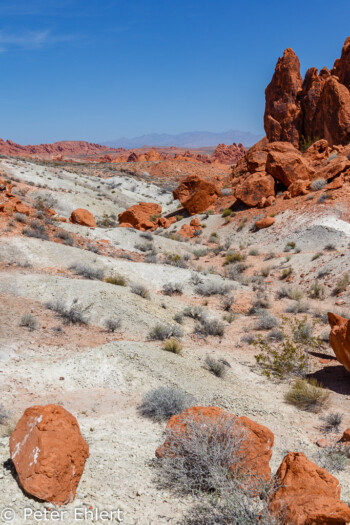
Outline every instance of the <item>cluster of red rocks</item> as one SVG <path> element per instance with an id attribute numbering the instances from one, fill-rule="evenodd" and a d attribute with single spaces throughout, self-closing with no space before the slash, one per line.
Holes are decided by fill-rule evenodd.
<path id="1" fill-rule="evenodd" d="M 270 497 L 269 502 L 270 511 L 274 514 L 283 516 L 284 523 L 290 525 L 332 524 L 337 525 L 343 525 L 350 521 L 350 507 L 340 500 L 340 488 L 339 481 L 326 470 L 319 467 L 308 459 L 303 453 L 290 452 L 284 458 L 273 479 L 276 488 Z M 169 454 L 174 454 L 175 447 L 170 445 L 179 437 L 191 433 L 192 422 L 203 422 L 207 424 L 221 424 L 225 420 L 234 421 L 245 433 L 246 440 L 243 451 L 248 479 L 252 475 L 252 483 L 257 478 L 267 481 L 271 479 L 270 461 L 274 442 L 274 435 L 268 428 L 255 422 L 244 416 L 238 417 L 222 409 L 215 407 L 191 407 L 180 414 L 172 417 L 167 424 L 166 432 L 167 436 L 164 444 L 156 450 L 156 456 L 161 458 Z"/>
<path id="2" fill-rule="evenodd" d="M 12 215 L 16 212 L 24 214 L 28 216 L 33 211 L 30 207 L 22 203 L 22 201 L 16 196 L 12 194 L 12 190 L 13 184 L 7 183 L 4 179 L 0 179 L 0 213 L 7 215 Z"/>
<path id="3" fill-rule="evenodd" d="M 251 148 L 233 169 L 234 179 L 232 183 L 235 197 L 248 206 L 266 207 L 271 205 L 275 200 L 276 191 L 284 191 L 285 199 L 307 194 L 313 180 L 322 179 L 328 182 L 327 190 L 339 188 L 343 185 L 344 181 L 350 178 L 350 145 L 344 146 L 331 147 L 325 139 L 318 140 L 303 153 L 288 142 L 282 142 L 278 141 L 269 143 L 266 137 Z"/>
<path id="4" fill-rule="evenodd" d="M 266 101 L 264 121 L 264 125 L 267 137 L 270 142 L 277 141 L 291 142 L 295 147 L 299 147 L 302 138 L 306 139 L 325 138 L 330 145 L 348 144 L 350 140 L 350 36 L 345 42 L 340 59 L 336 60 L 331 71 L 324 67 L 319 74 L 315 67 L 308 69 L 303 81 L 301 76 L 299 59 L 291 48 L 285 50 L 282 58 L 278 59 L 275 71 L 271 82 L 266 89 Z"/>

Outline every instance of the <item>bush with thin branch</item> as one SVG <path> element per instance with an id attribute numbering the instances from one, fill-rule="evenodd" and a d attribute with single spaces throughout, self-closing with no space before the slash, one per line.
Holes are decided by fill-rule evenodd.
<path id="1" fill-rule="evenodd" d="M 262 312 L 261 310 L 259 317 L 256 322 L 255 327 L 256 330 L 270 330 L 275 327 L 279 325 L 279 322 L 277 318 L 272 315 L 268 312 L 263 310 Z"/>
<path id="2" fill-rule="evenodd" d="M 171 282 L 169 283 L 164 284 L 163 289 L 163 293 L 166 295 L 182 295 L 184 286 L 183 285 L 183 284 L 178 282 L 174 283 Z"/>
<path id="3" fill-rule="evenodd" d="M 162 348 L 166 351 L 179 355 L 182 353 L 183 347 L 182 343 L 176 338 L 175 337 L 171 337 L 171 338 L 164 341 Z"/>
<path id="4" fill-rule="evenodd" d="M 340 278 L 339 278 L 336 284 L 336 286 L 334 290 L 334 293 L 337 294 L 344 292 L 347 288 L 350 283 L 350 278 L 348 273 L 346 273 Z"/>
<path id="5" fill-rule="evenodd" d="M 134 283 L 136 284 L 132 284 L 131 288 L 131 292 L 143 298 L 144 299 L 150 299 L 150 294 L 149 290 L 143 285 L 139 284 Z"/>
<path id="6" fill-rule="evenodd" d="M 66 324 L 82 324 L 87 325 L 88 321 L 84 312 L 83 311 L 82 306 L 77 303 L 77 299 L 76 298 L 70 306 L 65 305 L 64 301 L 57 300 L 46 303 L 46 307 L 56 313 L 63 318 Z"/>
<path id="7" fill-rule="evenodd" d="M 215 318 L 210 318 L 202 317 L 199 321 L 195 326 L 194 332 L 205 337 L 210 335 L 211 336 L 215 336 L 222 337 L 224 334 L 225 326 L 222 322 Z"/>
<path id="8" fill-rule="evenodd" d="M 343 420 L 343 415 L 339 413 L 332 412 L 321 418 L 324 422 L 322 426 L 322 430 L 326 433 L 334 432 L 338 432 L 341 424 Z"/>
<path id="9" fill-rule="evenodd" d="M 211 281 L 206 281 L 205 283 L 197 285 L 194 291 L 198 294 L 203 296 L 222 295 L 224 296 L 230 293 L 232 289 L 232 286 L 224 283 Z"/>
<path id="10" fill-rule="evenodd" d="M 104 271 L 101 269 L 91 267 L 85 264 L 77 263 L 75 263 L 69 266 L 70 271 L 71 270 L 78 275 L 79 275 L 87 279 L 94 280 L 103 280 L 104 276 Z"/>
<path id="11" fill-rule="evenodd" d="M 207 356 L 205 360 L 205 365 L 207 370 L 208 370 L 214 375 L 217 377 L 222 378 L 226 375 L 227 369 L 226 365 L 223 362 L 209 356 Z"/>
<path id="12" fill-rule="evenodd" d="M 20 326 L 28 328 L 30 331 L 34 331 L 35 330 L 38 328 L 38 322 L 36 318 L 31 314 L 26 314 L 22 316 L 20 322 Z"/>
<path id="13" fill-rule="evenodd" d="M 322 387 L 322 385 L 316 380 L 312 378 L 310 379 L 304 379 L 298 378 L 293 385 L 285 395 L 285 401 L 289 404 L 293 405 L 302 410 L 313 412 L 318 412 L 326 407 L 329 400 L 330 392 Z"/>
<path id="14" fill-rule="evenodd" d="M 113 333 L 121 328 L 121 320 L 119 319 L 107 319 L 105 322 L 105 327 L 107 332 L 112 333 Z"/>
<path id="15" fill-rule="evenodd" d="M 160 422 L 161 421 L 167 420 L 174 415 L 182 412 L 186 409 L 194 405 L 196 402 L 195 398 L 191 395 L 186 393 L 182 390 L 168 387 L 160 387 L 149 392 L 144 396 L 141 403 L 138 407 L 138 412 L 143 416 Z"/>
<path id="16" fill-rule="evenodd" d="M 327 181 L 324 179 L 316 179 L 318 180 L 314 180 L 311 184 L 311 187 L 312 191 L 318 191 L 322 189 L 326 186 L 327 186 Z"/>
<path id="17" fill-rule="evenodd" d="M 175 325 L 165 325 L 158 323 L 150 331 L 148 337 L 151 340 L 156 340 L 163 341 L 170 338 L 174 337 L 178 339 L 184 336 L 184 332 L 179 326 Z"/>
<path id="18" fill-rule="evenodd" d="M 106 277 L 104 280 L 106 283 L 119 286 L 127 286 L 128 282 L 127 278 L 124 276 L 118 273 L 116 273 Z"/>

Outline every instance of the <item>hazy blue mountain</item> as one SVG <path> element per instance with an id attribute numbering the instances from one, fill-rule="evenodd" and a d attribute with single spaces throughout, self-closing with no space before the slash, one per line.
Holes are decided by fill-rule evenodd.
<path id="1" fill-rule="evenodd" d="M 237 130 L 230 130 L 228 131 L 219 133 L 205 132 L 187 132 L 175 135 L 167 134 L 157 134 L 159 133 L 148 134 L 133 138 L 122 138 L 111 141 L 101 142 L 101 144 L 111 147 L 138 148 L 144 146 L 157 146 L 161 147 L 174 146 L 187 148 L 196 148 L 210 146 L 215 146 L 220 143 L 231 144 L 234 142 L 238 143 L 241 142 L 245 147 L 250 147 L 263 137 L 249 132 L 244 132 Z"/>

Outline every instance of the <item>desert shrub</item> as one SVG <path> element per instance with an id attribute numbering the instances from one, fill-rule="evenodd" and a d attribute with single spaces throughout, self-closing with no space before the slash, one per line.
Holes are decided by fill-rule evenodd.
<path id="1" fill-rule="evenodd" d="M 44 195 L 39 195 L 34 198 L 34 207 L 39 210 L 45 210 L 49 209 L 54 208 L 57 206 L 57 201 L 52 195 L 48 194 Z"/>
<path id="2" fill-rule="evenodd" d="M 319 203 L 323 203 L 324 202 L 328 199 L 332 198 L 332 194 L 330 191 L 329 193 L 325 193 L 321 194 L 317 202 Z"/>
<path id="3" fill-rule="evenodd" d="M 193 305 L 195 306 L 188 306 L 184 309 L 183 314 L 184 316 L 189 317 L 193 319 L 198 320 L 202 319 L 204 316 L 204 312 L 202 307 L 197 305 Z"/>
<path id="4" fill-rule="evenodd" d="M 180 327 L 176 325 L 163 325 L 159 323 L 153 327 L 149 333 L 149 339 L 154 340 L 158 340 L 163 341 L 172 337 L 179 338 L 183 337 L 184 333 Z"/>
<path id="5" fill-rule="evenodd" d="M 201 492 L 211 493 L 214 491 L 219 493 L 227 488 L 228 480 L 238 479 L 242 481 L 243 476 L 249 468 L 246 455 L 247 439 L 247 433 L 235 418 L 229 417 L 225 415 L 213 421 L 208 418 L 196 418 L 184 415 L 180 420 L 186 427 L 185 431 L 181 432 L 167 428 L 166 438 L 167 442 L 167 454 L 158 460 L 159 485 L 172 488 L 181 493 L 190 494 L 197 494 Z"/>
<path id="6" fill-rule="evenodd" d="M 234 298 L 231 294 L 230 296 L 222 296 L 221 299 L 221 305 L 224 311 L 230 311 L 234 302 Z"/>
<path id="7" fill-rule="evenodd" d="M 342 471 L 346 469 L 349 463 L 350 451 L 350 447 L 335 445 L 319 451 L 318 456 L 318 464 L 327 470 L 332 473 L 336 473 Z"/>
<path id="8" fill-rule="evenodd" d="M 92 252 L 95 253 L 99 253 L 99 249 L 98 246 L 92 244 L 88 244 L 87 246 L 87 250 Z"/>
<path id="9" fill-rule="evenodd" d="M 175 322 L 180 323 L 178 324 L 183 324 L 184 318 L 184 314 L 181 312 L 177 312 L 174 316 L 173 318 Z"/>
<path id="10" fill-rule="evenodd" d="M 176 338 L 175 337 L 171 337 L 170 339 L 165 340 L 162 347 L 163 349 L 164 350 L 178 355 L 182 353 L 183 347 L 182 343 Z"/>
<path id="11" fill-rule="evenodd" d="M 221 295 L 225 296 L 225 295 L 229 294 L 232 289 L 232 286 L 221 282 L 207 281 L 203 283 L 196 286 L 195 291 L 198 294 L 204 296 Z"/>
<path id="12" fill-rule="evenodd" d="M 197 272 L 193 272 L 192 271 L 190 280 L 191 284 L 195 285 L 201 284 L 203 283 L 203 279 L 199 273 Z"/>
<path id="13" fill-rule="evenodd" d="M 229 312 L 223 315 L 223 320 L 224 320 L 230 324 L 236 319 L 236 315 L 233 312 Z"/>
<path id="14" fill-rule="evenodd" d="M 336 413 L 332 412 L 321 418 L 324 422 L 322 426 L 322 430 L 327 433 L 333 432 L 338 432 L 341 424 L 343 420 L 343 415 L 339 413 Z"/>
<path id="15" fill-rule="evenodd" d="M 168 283 L 164 284 L 163 289 L 163 293 L 166 295 L 172 295 L 176 294 L 181 295 L 183 292 L 183 284 L 178 282 L 176 283 Z"/>
<path id="16" fill-rule="evenodd" d="M 116 227 L 117 225 L 117 218 L 115 214 L 108 214 L 105 212 L 102 217 L 97 220 L 97 226 L 103 228 L 107 228 Z"/>
<path id="17" fill-rule="evenodd" d="M 3 405 L 0 405 L 0 425 L 4 425 L 8 420 L 10 416 L 9 412 L 6 410 L 5 409 Z"/>
<path id="18" fill-rule="evenodd" d="M 154 250 L 154 246 L 153 243 L 147 242 L 143 242 L 145 243 L 136 243 L 134 246 L 134 248 L 142 252 L 149 252 Z"/>
<path id="19" fill-rule="evenodd" d="M 131 292 L 143 298 L 144 299 L 150 299 L 150 294 L 149 290 L 143 285 L 139 284 L 137 284 L 136 283 L 131 285 Z"/>
<path id="20" fill-rule="evenodd" d="M 262 277 L 267 278 L 269 276 L 271 269 L 271 267 L 269 266 L 264 266 L 266 267 L 262 267 L 260 272 Z"/>
<path id="21" fill-rule="evenodd" d="M 240 262 L 246 259 L 246 256 L 240 252 L 234 251 L 232 252 L 228 252 L 225 257 L 225 264 L 229 264 L 233 263 Z"/>
<path id="22" fill-rule="evenodd" d="M 26 224 L 28 221 L 28 219 L 26 215 L 22 213 L 14 213 L 13 216 L 14 219 L 21 223 L 22 223 Z"/>
<path id="23" fill-rule="evenodd" d="M 248 265 L 244 263 L 238 263 L 234 264 L 230 264 L 226 269 L 226 276 L 233 280 L 238 280 L 241 278 L 241 274 L 248 268 Z"/>
<path id="24" fill-rule="evenodd" d="M 74 244 L 74 238 L 67 232 L 63 230 L 59 230 L 56 234 L 56 238 L 62 240 L 66 245 L 73 246 Z"/>
<path id="25" fill-rule="evenodd" d="M 283 280 L 287 278 L 293 273 L 293 269 L 292 267 L 288 267 L 288 268 L 283 269 L 281 276 L 280 275 L 281 280 Z"/>
<path id="26" fill-rule="evenodd" d="M 262 373 L 269 378 L 273 376 L 279 379 L 283 379 L 287 376 L 291 374 L 303 375 L 307 368 L 307 355 L 302 345 L 295 344 L 290 337 L 285 337 L 285 339 L 279 347 L 272 346 L 261 337 L 254 340 L 253 344 L 259 347 L 260 352 L 255 357 L 256 361 L 262 368 Z"/>
<path id="27" fill-rule="evenodd" d="M 311 286 L 308 293 L 310 297 L 314 299 L 318 299 L 323 300 L 325 297 L 325 290 L 324 286 L 317 281 L 315 281 Z"/>
<path id="28" fill-rule="evenodd" d="M 107 332 L 113 333 L 119 329 L 121 328 L 121 320 L 119 319 L 107 319 L 105 322 L 105 327 Z"/>
<path id="29" fill-rule="evenodd" d="M 261 292 L 258 292 L 256 296 L 253 298 L 252 303 L 252 308 L 248 311 L 249 315 L 253 315 L 260 312 L 261 309 L 267 309 L 271 306 L 270 305 L 269 299 L 267 295 Z"/>
<path id="30" fill-rule="evenodd" d="M 336 251 L 336 249 L 337 249 L 335 244 L 333 243 L 329 243 L 325 245 L 324 250 L 329 251 Z"/>
<path id="31" fill-rule="evenodd" d="M 156 264 L 158 263 L 158 259 L 157 255 L 151 254 L 153 253 L 149 253 L 145 255 L 144 260 L 145 263 L 149 263 Z"/>
<path id="32" fill-rule="evenodd" d="M 275 253 L 274 252 L 270 252 L 266 254 L 264 258 L 265 261 L 270 260 L 276 257 Z"/>
<path id="33" fill-rule="evenodd" d="M 270 330 L 275 327 L 279 325 L 279 322 L 277 318 L 273 316 L 268 312 L 267 311 L 264 311 L 260 312 L 259 317 L 256 322 L 255 327 L 256 330 Z"/>
<path id="34" fill-rule="evenodd" d="M 69 269 L 75 272 L 76 274 L 81 276 L 87 279 L 94 280 L 103 280 L 104 276 L 104 271 L 101 269 L 94 268 L 84 264 L 79 263 L 75 263 L 71 265 L 70 264 Z"/>
<path id="35" fill-rule="evenodd" d="M 223 362 L 213 358 L 209 356 L 207 356 L 205 360 L 205 365 L 207 370 L 208 370 L 214 375 L 217 377 L 222 378 L 225 376 L 227 370 L 226 366 Z"/>
<path id="36" fill-rule="evenodd" d="M 232 194 L 232 189 L 230 188 L 223 188 L 221 191 L 221 196 L 228 196 Z"/>
<path id="37" fill-rule="evenodd" d="M 77 300 L 76 298 L 70 306 L 65 305 L 64 301 L 57 300 L 46 303 L 46 307 L 51 310 L 55 312 L 62 317 L 67 324 L 83 324 L 87 325 L 88 321 L 83 311 L 82 306 L 78 304 Z"/>
<path id="38" fill-rule="evenodd" d="M 31 314 L 26 314 L 22 316 L 20 322 L 20 326 L 25 327 L 26 327 L 31 331 L 33 331 L 38 328 L 38 322 L 36 318 Z"/>
<path id="39" fill-rule="evenodd" d="M 335 294 L 341 293 L 345 291 L 350 283 L 350 278 L 348 273 L 346 273 L 340 278 L 339 278 L 336 284 L 334 291 Z"/>
<path id="40" fill-rule="evenodd" d="M 287 287 L 289 288 L 285 288 L 286 292 L 286 296 L 290 299 L 296 301 L 300 301 L 303 297 L 303 292 L 300 288 L 294 287 Z"/>
<path id="41" fill-rule="evenodd" d="M 141 232 L 139 235 L 139 237 L 143 238 L 149 241 L 153 241 L 153 234 L 149 232 Z"/>
<path id="42" fill-rule="evenodd" d="M 283 341 L 284 337 L 285 337 L 283 331 L 282 331 L 278 329 L 272 329 L 267 336 L 268 339 L 270 340 L 279 341 Z"/>
<path id="43" fill-rule="evenodd" d="M 221 337 L 224 335 L 225 327 L 223 323 L 217 319 L 213 318 L 207 318 L 203 317 L 199 320 L 200 322 L 195 325 L 195 333 L 205 336 L 217 336 Z"/>
<path id="44" fill-rule="evenodd" d="M 222 216 L 223 218 L 228 217 L 231 215 L 232 211 L 231 209 L 225 209 L 222 214 Z"/>
<path id="45" fill-rule="evenodd" d="M 118 273 L 115 273 L 105 278 L 104 281 L 107 283 L 119 286 L 127 286 L 128 280 L 122 275 Z"/>
<path id="46" fill-rule="evenodd" d="M 207 255 L 208 253 L 208 249 L 206 248 L 200 248 L 193 251 L 194 258 L 198 260 L 201 257 L 203 257 Z"/>
<path id="47" fill-rule="evenodd" d="M 186 268 L 189 266 L 188 265 L 181 255 L 177 254 L 173 254 L 165 253 L 165 258 L 164 263 L 166 264 L 175 266 L 181 268 Z"/>
<path id="48" fill-rule="evenodd" d="M 304 320 L 299 320 L 293 325 L 292 332 L 293 338 L 296 342 L 300 342 L 304 344 L 308 344 L 312 339 L 313 330 L 313 326 L 309 323 L 308 323 L 306 318 L 302 319 Z"/>
<path id="49" fill-rule="evenodd" d="M 327 181 L 324 179 L 316 179 L 318 180 L 314 180 L 311 184 L 311 187 L 312 191 L 318 191 L 322 189 L 326 186 L 327 186 Z"/>
<path id="50" fill-rule="evenodd" d="M 257 249 L 252 249 L 249 251 L 249 255 L 252 256 L 258 256 L 259 254 L 259 250 Z"/>
<path id="51" fill-rule="evenodd" d="M 322 256 L 323 255 L 322 252 L 316 252 L 318 253 L 314 254 L 311 260 L 312 261 L 316 260 Z"/>
<path id="52" fill-rule="evenodd" d="M 297 378 L 290 390 L 285 395 L 285 401 L 289 404 L 293 405 L 302 410 L 314 412 L 318 412 L 327 405 L 330 393 L 328 390 L 322 388 L 322 385 L 314 379 L 305 379 Z"/>
<path id="53" fill-rule="evenodd" d="M 312 137 L 301 135 L 301 137 L 299 143 L 299 147 L 302 153 L 305 153 L 310 146 L 319 140 L 319 138 L 317 137 Z"/>
<path id="54" fill-rule="evenodd" d="M 162 421 L 167 420 L 174 415 L 182 412 L 186 409 L 194 405 L 196 401 L 194 397 L 181 390 L 167 387 L 160 387 L 160 388 L 152 390 L 144 396 L 141 403 L 138 408 L 138 411 L 142 416 L 147 417 L 156 421 Z"/>
<path id="55" fill-rule="evenodd" d="M 36 238 L 43 240 L 49 240 L 49 238 L 47 234 L 46 235 L 45 230 L 44 228 L 44 232 L 40 229 L 29 227 L 27 227 L 22 230 L 22 234 L 29 237 Z"/>
<path id="56" fill-rule="evenodd" d="M 286 307 L 285 311 L 288 313 L 293 313 L 297 314 L 300 313 L 304 313 L 308 312 L 309 308 L 309 306 L 306 302 L 298 301 L 294 301 L 294 302 Z"/>

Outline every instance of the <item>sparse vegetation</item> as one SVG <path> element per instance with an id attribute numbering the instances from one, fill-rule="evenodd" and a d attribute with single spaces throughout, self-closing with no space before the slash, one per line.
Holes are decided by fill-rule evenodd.
<path id="1" fill-rule="evenodd" d="M 79 275 L 87 279 L 94 280 L 103 280 L 104 278 L 104 271 L 101 269 L 94 268 L 84 264 L 79 263 L 75 263 L 69 266 L 70 271 L 71 270 L 78 275 Z"/>
<path id="2" fill-rule="evenodd" d="M 143 298 L 144 299 L 150 299 L 150 293 L 149 291 L 144 285 L 135 283 L 131 285 L 131 292 Z"/>
<path id="3" fill-rule="evenodd" d="M 178 282 L 174 283 L 171 282 L 169 283 L 164 284 L 163 289 L 163 293 L 166 295 L 176 295 L 174 294 L 181 295 L 183 292 L 183 284 Z"/>
<path id="4" fill-rule="evenodd" d="M 322 285 L 316 280 L 311 286 L 309 290 L 309 296 L 314 299 L 316 299 L 323 300 L 325 297 L 325 289 L 323 285 Z"/>
<path id="5" fill-rule="evenodd" d="M 52 310 L 62 317 L 67 324 L 82 324 L 87 325 L 88 321 L 81 305 L 78 304 L 78 300 L 76 298 L 70 306 L 65 305 L 63 301 L 58 300 L 46 303 L 46 307 L 51 310 Z"/>
<path id="6" fill-rule="evenodd" d="M 339 413 L 332 412 L 321 418 L 324 422 L 322 429 L 325 433 L 336 432 L 338 432 L 341 424 L 343 420 L 343 415 Z"/>
<path id="7" fill-rule="evenodd" d="M 180 327 L 176 325 L 163 325 L 159 323 L 153 327 L 149 333 L 149 340 L 158 340 L 163 341 L 169 339 L 173 337 L 178 339 L 184 336 L 184 332 Z"/>
<path id="8" fill-rule="evenodd" d="M 350 278 L 348 273 L 345 273 L 342 277 L 337 280 L 336 286 L 334 290 L 334 294 L 338 294 L 344 292 L 347 288 L 350 283 Z"/>
<path id="9" fill-rule="evenodd" d="M 223 362 L 213 358 L 209 356 L 207 356 L 205 360 L 205 364 L 207 369 L 208 370 L 214 375 L 217 377 L 222 378 L 225 376 L 227 369 L 226 365 Z"/>
<path id="10" fill-rule="evenodd" d="M 22 316 L 20 322 L 20 326 L 28 328 L 30 331 L 34 331 L 35 330 L 38 328 L 38 322 L 36 318 L 31 314 L 26 314 Z"/>
<path id="11" fill-rule="evenodd" d="M 323 388 L 321 384 L 314 379 L 304 379 L 298 378 L 285 396 L 285 401 L 289 404 L 293 405 L 300 409 L 313 412 L 318 412 L 327 405 L 330 393 L 329 391 Z"/>
<path id="12" fill-rule="evenodd" d="M 224 296 L 230 293 L 232 289 L 232 286 L 221 282 L 211 281 L 207 281 L 203 283 L 196 286 L 195 291 L 198 294 L 203 296 L 222 295 Z"/>
<path id="13" fill-rule="evenodd" d="M 316 179 L 318 180 L 314 180 L 311 184 L 311 190 L 314 191 L 318 191 L 322 189 L 326 186 L 327 186 L 327 181 L 324 179 Z"/>
<path id="14" fill-rule="evenodd" d="M 264 310 L 259 313 L 259 316 L 256 322 L 255 327 L 256 330 L 270 330 L 275 327 L 279 325 L 279 323 L 278 319 L 265 310 Z"/>
<path id="15" fill-rule="evenodd" d="M 128 281 L 125 276 L 122 275 L 118 273 L 116 273 L 109 276 L 104 279 L 106 283 L 107 283 L 119 286 L 127 286 L 128 282 Z"/>
<path id="16" fill-rule="evenodd" d="M 140 415 L 158 421 L 166 421 L 174 415 L 180 413 L 191 406 L 193 406 L 196 401 L 194 397 L 181 390 L 167 387 L 160 387 L 160 388 L 152 390 L 146 394 L 138 408 Z"/>
<path id="17" fill-rule="evenodd" d="M 163 350 L 173 353 L 178 355 L 182 353 L 183 347 L 182 343 L 176 338 L 175 337 L 171 337 L 170 339 L 165 340 L 163 346 L 162 345 Z"/>
<path id="18" fill-rule="evenodd" d="M 195 326 L 195 333 L 205 336 L 217 336 L 221 337 L 224 335 L 225 327 L 223 323 L 217 319 L 211 318 L 202 317 L 199 321 Z"/>
<path id="19" fill-rule="evenodd" d="M 121 320 L 119 319 L 107 319 L 105 322 L 105 327 L 107 332 L 113 333 L 121 328 Z"/>

